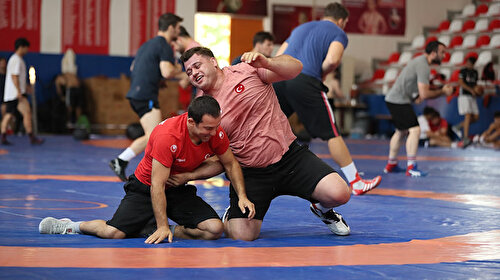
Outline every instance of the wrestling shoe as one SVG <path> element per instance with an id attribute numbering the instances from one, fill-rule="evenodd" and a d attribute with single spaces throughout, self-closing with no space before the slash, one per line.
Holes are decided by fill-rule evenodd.
<path id="1" fill-rule="evenodd" d="M 388 163 L 385 167 L 383 171 L 383 172 L 387 174 L 390 173 L 397 173 L 405 171 L 404 169 L 400 167 L 396 164 L 390 164 Z"/>
<path id="2" fill-rule="evenodd" d="M 221 219 L 223 223 L 228 220 L 230 206 L 228 206 L 225 210 L 225 211 L 221 217 Z"/>
<path id="3" fill-rule="evenodd" d="M 66 218 L 58 219 L 51 217 L 46 217 L 40 222 L 39 227 L 39 232 L 42 234 L 77 234 L 77 232 L 74 232 L 68 225 L 73 222 L 70 219 Z"/>
<path id="4" fill-rule="evenodd" d="M 109 162 L 109 166 L 113 171 L 123 182 L 127 181 L 127 178 L 125 174 L 125 170 L 128 164 L 128 162 L 120 159 L 119 158 L 115 158 Z"/>
<path id="5" fill-rule="evenodd" d="M 340 214 L 331 209 L 325 213 L 324 213 L 313 204 L 311 204 L 310 209 L 313 213 L 315 215 L 323 221 L 334 234 L 344 236 L 350 234 L 350 228 L 346 222 Z"/>
<path id="6" fill-rule="evenodd" d="M 34 137 L 33 136 L 30 140 L 31 145 L 39 145 L 43 144 L 45 140 L 41 138 Z"/>
<path id="7" fill-rule="evenodd" d="M 375 188 L 380 184 L 381 180 L 381 176 L 377 176 L 371 180 L 367 180 L 363 179 L 357 174 L 356 179 L 350 183 L 350 185 L 352 189 L 352 193 L 355 195 L 362 195 L 367 192 Z"/>
<path id="8" fill-rule="evenodd" d="M 427 173 L 418 169 L 417 166 L 417 164 L 412 165 L 408 166 L 406 172 L 406 176 L 417 177 L 423 177 L 427 176 Z"/>

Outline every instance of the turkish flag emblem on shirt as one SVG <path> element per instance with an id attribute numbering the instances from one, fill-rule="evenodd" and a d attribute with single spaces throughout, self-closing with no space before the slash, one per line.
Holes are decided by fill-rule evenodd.
<path id="1" fill-rule="evenodd" d="M 243 92 L 245 88 L 243 84 L 242 86 L 241 82 L 240 85 L 239 83 L 236 87 L 235 85 L 234 91 L 237 93 L 241 93 Z"/>

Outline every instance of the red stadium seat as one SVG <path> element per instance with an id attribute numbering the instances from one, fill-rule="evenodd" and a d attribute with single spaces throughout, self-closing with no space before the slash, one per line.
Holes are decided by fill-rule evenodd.
<path id="1" fill-rule="evenodd" d="M 488 5 L 486 4 L 482 4 L 480 5 L 476 8 L 475 15 L 476 17 L 482 15 L 482 14 L 486 14 L 488 11 Z"/>
<path id="2" fill-rule="evenodd" d="M 460 69 L 456 69 L 456 71 L 455 69 L 451 75 L 449 82 L 458 82 L 459 78 Z"/>
<path id="3" fill-rule="evenodd" d="M 475 25 L 475 21 L 473 20 L 469 20 L 465 21 L 462 27 L 462 32 L 466 32 L 466 31 L 474 29 Z"/>
<path id="4" fill-rule="evenodd" d="M 500 29 L 500 19 L 493 19 L 490 23 L 488 27 L 488 31 L 493 31 L 499 29 Z"/>
<path id="5" fill-rule="evenodd" d="M 480 47 L 489 45 L 490 41 L 490 39 L 489 35 L 483 35 L 479 37 L 476 42 L 476 48 L 480 48 Z"/>
<path id="6" fill-rule="evenodd" d="M 441 22 L 438 27 L 437 32 L 441 32 L 446 31 L 448 30 L 450 25 L 450 21 L 449 20 L 445 20 Z"/>
<path id="7" fill-rule="evenodd" d="M 453 48 L 461 46 L 463 42 L 463 39 L 461 35 L 458 35 L 456 36 L 451 39 L 449 48 Z"/>
<path id="8" fill-rule="evenodd" d="M 385 65 L 386 65 L 398 62 L 400 55 L 400 53 L 398 52 L 394 52 L 389 56 L 388 60 L 380 64 Z"/>
<path id="9" fill-rule="evenodd" d="M 383 79 L 385 74 L 385 70 L 383 69 L 376 69 L 371 79 L 369 80 L 372 82 L 374 82 L 378 80 L 382 80 Z"/>

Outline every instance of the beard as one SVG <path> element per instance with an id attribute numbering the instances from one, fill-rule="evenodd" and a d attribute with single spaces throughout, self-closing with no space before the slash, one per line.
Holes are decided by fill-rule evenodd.
<path id="1" fill-rule="evenodd" d="M 440 65 L 441 63 L 441 59 L 437 58 L 436 58 L 432 60 L 431 63 L 436 65 Z"/>

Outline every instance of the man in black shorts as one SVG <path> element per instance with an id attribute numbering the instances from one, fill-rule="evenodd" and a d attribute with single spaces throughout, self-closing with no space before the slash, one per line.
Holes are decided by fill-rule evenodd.
<path id="1" fill-rule="evenodd" d="M 332 3 L 327 6 L 322 20 L 305 23 L 294 29 L 289 37 L 278 50 L 277 54 L 287 54 L 300 60 L 304 66 L 302 71 L 296 78 L 273 84 L 280 103 L 281 108 L 287 117 L 296 112 L 307 131 L 313 137 L 318 137 L 327 142 L 331 157 L 340 167 L 351 187 L 353 195 L 361 195 L 378 186 L 381 180 L 380 176 L 367 180 L 361 178 L 337 126 L 332 108 L 327 97 L 328 88 L 323 84 L 322 79 L 329 73 L 335 70 L 341 61 L 344 50 L 348 43 L 347 35 L 343 30 L 347 24 L 349 13 L 340 3 Z"/>
<path id="2" fill-rule="evenodd" d="M 413 102 L 418 99 L 422 100 L 425 99 L 435 98 L 444 94 L 448 95 L 452 94 L 453 90 L 452 86 L 446 85 L 441 89 L 431 90 L 429 86 L 431 64 L 439 64 L 443 58 L 445 53 L 445 45 L 438 41 L 432 41 L 427 44 L 424 54 L 415 58 L 409 62 L 401 72 L 393 86 L 387 94 L 385 98 L 386 104 L 392 117 L 396 130 L 390 141 L 389 161 L 384 169 L 384 173 L 398 172 L 405 171 L 397 165 L 397 155 L 401 144 L 400 140 L 408 132 L 406 143 L 407 161 L 406 176 L 417 177 L 425 176 L 427 174 L 417 168 L 416 157 L 419 142 L 420 130 L 417 118 L 412 106 Z"/>
<path id="3" fill-rule="evenodd" d="M 132 108 L 140 118 L 140 122 L 146 135 L 138 138 L 116 158 L 110 161 L 109 166 L 122 181 L 127 181 L 125 169 L 129 161 L 145 149 L 149 136 L 154 127 L 161 121 L 158 98 L 159 84 L 162 78 L 171 78 L 181 73 L 180 65 L 176 65 L 173 51 L 170 45 L 177 37 L 180 31 L 180 23 L 183 19 L 176 15 L 169 13 L 162 15 L 159 19 L 159 27 L 158 36 L 144 43 L 139 49 L 131 66 L 132 73 L 130 91 L 126 94 L 129 100 Z"/>
<path id="4" fill-rule="evenodd" d="M 288 55 L 267 58 L 263 54 L 250 52 L 242 54 L 242 63 L 220 69 L 212 52 L 208 48 L 197 47 L 186 51 L 181 58 L 191 82 L 196 87 L 200 89 L 202 94 L 212 96 L 217 99 L 223 109 L 221 126 L 228 134 L 232 151 L 242 167 L 248 198 L 255 204 L 256 212 L 254 219 L 248 219 L 248 215 L 237 204 L 237 193 L 230 190 L 230 206 L 223 217 L 225 230 L 230 238 L 250 241 L 258 238 L 264 217 L 273 199 L 282 195 L 290 195 L 300 197 L 311 202 L 310 209 L 335 235 L 350 235 L 350 228 L 339 213 L 331 209 L 349 202 L 351 189 L 335 170 L 319 158 L 306 147 L 298 144 L 287 119 L 281 110 L 272 85 L 273 82 L 292 78 L 299 74 L 302 68 L 301 62 Z"/>
<path id="5" fill-rule="evenodd" d="M 26 132 L 29 136 L 32 145 L 38 145 L 44 143 L 43 139 L 37 138 L 32 131 L 32 115 L 30 105 L 27 96 L 28 93 L 31 89 L 26 82 L 27 69 L 23 57 L 28 53 L 30 44 L 26 38 L 18 38 L 15 42 L 15 52 L 9 59 L 7 66 L 5 86 L 3 99 L 6 109 L 6 113 L 1 122 L 1 144 L 6 145 L 12 144 L 7 139 L 7 126 L 17 109 L 23 117 L 23 122 Z"/>
<path id="6" fill-rule="evenodd" d="M 174 175 L 179 173 L 194 172 L 189 180 L 200 179 L 204 176 L 194 171 L 208 159 L 215 154 L 233 183 L 234 190 L 238 197 L 238 208 L 252 219 L 255 213 L 254 205 L 247 198 L 240 166 L 231 152 L 227 135 L 220 126 L 221 118 L 221 108 L 213 97 L 204 96 L 194 100 L 188 109 L 188 113 L 163 121 L 154 129 L 149 140 L 144 156 L 134 174 L 130 176 L 124 187 L 126 193 L 112 219 L 108 221 L 98 220 L 83 222 L 73 222 L 67 218 L 57 219 L 50 217 L 43 219 L 39 225 L 40 234 L 68 234 L 81 233 L 93 235 L 103 238 L 121 238 L 137 236 L 154 216 L 156 223 L 156 230 L 146 239 L 146 243 L 161 243 L 165 238 L 171 243 L 173 236 L 188 239 L 217 239 L 223 234 L 223 225 L 217 214 L 203 199 L 196 195 L 196 187 L 192 185 L 177 185 Z M 168 226 L 167 214 L 170 219 L 176 222 L 179 226 Z"/>

